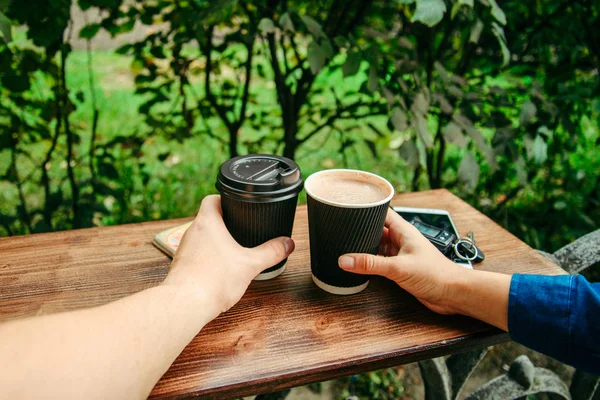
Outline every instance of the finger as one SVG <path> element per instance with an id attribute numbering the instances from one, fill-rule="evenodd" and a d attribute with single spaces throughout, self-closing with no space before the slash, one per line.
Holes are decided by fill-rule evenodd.
<path id="1" fill-rule="evenodd" d="M 285 237 L 278 237 L 249 250 L 252 264 L 256 269 L 257 274 L 263 270 L 277 264 L 289 256 L 293 251 L 295 247 L 295 243 L 291 238 Z"/>
<path id="2" fill-rule="evenodd" d="M 219 195 L 210 195 L 205 197 L 202 201 L 199 212 L 196 217 L 196 221 L 201 218 L 206 219 L 217 219 L 222 220 L 223 217 L 221 205 L 221 199 Z"/>
<path id="3" fill-rule="evenodd" d="M 389 245 L 389 231 L 388 229 L 384 227 L 383 230 L 382 235 L 378 249 L 378 254 L 381 255 L 386 255 L 387 253 L 387 249 Z"/>
<path id="4" fill-rule="evenodd" d="M 386 213 L 385 227 L 390 228 L 393 226 L 402 230 L 409 230 L 416 229 L 411 223 L 407 221 L 400 215 L 392 209 L 390 207 L 387 214 Z"/>
<path id="5" fill-rule="evenodd" d="M 386 277 L 391 276 L 396 266 L 396 261 L 394 257 L 389 257 L 377 256 L 369 254 L 359 254 L 355 253 L 353 254 L 346 254 L 340 257 L 338 261 L 339 266 L 346 271 L 361 274 L 378 275 Z"/>
<path id="6" fill-rule="evenodd" d="M 420 239 L 422 235 L 415 226 L 407 221 L 390 208 L 386 217 L 385 225 L 390 231 L 389 237 L 391 243 L 395 245 L 398 250 L 409 240 L 416 237 Z"/>
<path id="7" fill-rule="evenodd" d="M 399 222 L 403 221 L 407 223 L 409 223 L 404 220 L 404 218 L 402 217 L 395 211 L 391 208 L 389 208 L 386 215 L 385 223 L 385 227 L 389 228 L 392 225 Z"/>

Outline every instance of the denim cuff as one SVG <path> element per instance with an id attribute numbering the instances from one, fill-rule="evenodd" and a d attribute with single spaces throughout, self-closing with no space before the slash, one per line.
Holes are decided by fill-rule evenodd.
<path id="1" fill-rule="evenodd" d="M 572 348 L 571 337 L 571 324 L 573 296 L 573 276 L 567 275 L 553 276 L 515 274 L 512 278 L 509 295 L 508 314 L 508 327 L 510 336 L 513 340 L 539 352 L 546 354 L 562 362 L 569 360 L 569 353 Z"/>

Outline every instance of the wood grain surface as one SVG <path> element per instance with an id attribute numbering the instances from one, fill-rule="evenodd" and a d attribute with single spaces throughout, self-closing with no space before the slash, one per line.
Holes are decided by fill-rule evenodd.
<path id="1" fill-rule="evenodd" d="M 253 282 L 243 299 L 229 311 L 207 325 L 187 347 L 154 388 L 150 398 L 204 397 L 221 399 L 261 393 L 453 353 L 507 341 L 508 335 L 490 326 L 466 317 L 437 315 L 429 311 L 411 296 L 383 278 L 373 278 L 368 289 L 357 295 L 342 297 L 329 294 L 317 288 L 311 281 L 306 207 L 299 206 L 293 236 L 297 246 L 285 273 L 271 281 Z M 0 321 L 100 305 L 158 284 L 167 275 L 170 259 L 150 244 L 154 234 L 187 220 L 181 219 L 155 222 L 6 238 L 0 239 Z M 441 208 L 449 210 L 461 234 L 474 230 L 478 244 L 486 254 L 486 260 L 475 268 L 504 273 L 526 273 L 559 274 L 564 272 L 482 214 L 446 190 L 397 195 L 391 204 L 415 207 Z"/>

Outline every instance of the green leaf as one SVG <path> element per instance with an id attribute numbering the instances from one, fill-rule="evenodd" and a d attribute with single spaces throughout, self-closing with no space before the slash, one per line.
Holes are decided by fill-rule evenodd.
<path id="1" fill-rule="evenodd" d="M 342 72 L 344 77 L 352 76 L 356 74 L 359 70 L 361 61 L 361 54 L 355 51 L 349 51 L 346 61 L 342 66 Z"/>
<path id="2" fill-rule="evenodd" d="M 289 32 L 293 32 L 295 31 L 295 27 L 290 16 L 288 12 L 285 12 L 287 13 L 282 14 L 279 20 L 279 24 L 283 30 Z"/>
<path id="3" fill-rule="evenodd" d="M 30 88 L 30 81 L 27 75 L 4 75 L 1 79 L 3 86 L 13 92 L 18 93 L 26 91 Z"/>
<path id="4" fill-rule="evenodd" d="M 426 115 L 428 113 L 429 109 L 429 101 L 423 91 L 421 91 L 416 95 L 412 105 L 411 109 L 414 113 L 418 113 L 422 115 Z"/>
<path id="5" fill-rule="evenodd" d="M 119 25 L 118 33 L 121 34 L 131 32 L 135 26 L 136 20 L 133 18 L 132 18 L 122 23 L 124 24 Z"/>
<path id="6" fill-rule="evenodd" d="M 552 139 L 553 135 L 552 131 L 550 131 L 546 126 L 542 126 L 538 128 L 537 133 L 545 136 L 549 139 Z"/>
<path id="7" fill-rule="evenodd" d="M 464 94 L 460 88 L 454 85 L 450 85 L 446 89 L 448 93 L 449 94 L 454 97 L 459 98 L 461 98 L 463 95 Z"/>
<path id="8" fill-rule="evenodd" d="M 430 27 L 435 25 L 441 21 L 446 10 L 446 6 L 444 0 L 417 0 L 416 10 L 412 18 L 412 22 L 418 21 Z"/>
<path id="9" fill-rule="evenodd" d="M 474 4 L 473 0 L 457 0 L 453 5 L 451 12 L 451 19 L 454 19 L 459 10 L 460 10 L 462 6 L 466 6 L 472 8 L 473 8 Z"/>
<path id="10" fill-rule="evenodd" d="M 379 159 L 379 156 L 376 147 L 375 142 L 371 140 L 367 140 L 365 139 L 364 141 L 367 146 L 375 159 Z"/>
<path id="11" fill-rule="evenodd" d="M 376 373 L 373 373 L 369 374 L 369 379 L 370 377 L 371 381 L 377 385 L 380 385 L 382 382 L 381 377 Z"/>
<path id="12" fill-rule="evenodd" d="M 411 139 L 412 140 L 405 141 L 400 147 L 398 151 L 400 156 L 406 163 L 409 167 L 414 168 L 419 165 L 419 154 L 418 149 L 415 142 Z"/>
<path id="13" fill-rule="evenodd" d="M 491 13 L 498 22 L 503 25 L 506 25 L 507 22 L 506 17 L 503 11 L 498 5 L 495 0 L 487 0 L 490 4 L 491 8 Z"/>
<path id="14" fill-rule="evenodd" d="M 523 145 L 525 149 L 529 160 L 533 159 L 533 138 L 528 134 L 526 134 L 523 138 Z"/>
<path id="15" fill-rule="evenodd" d="M 448 73 L 444 67 L 440 62 L 436 61 L 434 64 L 434 67 L 436 71 L 444 83 L 446 83 L 450 82 L 450 78 L 448 74 Z"/>
<path id="16" fill-rule="evenodd" d="M 487 163 L 489 164 L 492 171 L 493 172 L 497 170 L 498 166 L 493 149 L 487 142 L 484 136 L 478 129 L 471 125 L 472 126 L 463 127 L 467 133 L 472 139 L 479 151 L 481 151 L 483 154 Z"/>
<path id="17" fill-rule="evenodd" d="M 507 45 L 504 30 L 500 25 L 493 21 L 492 26 L 492 32 L 496 37 L 500 45 L 502 53 L 503 58 L 503 62 L 502 66 L 506 66 L 510 61 L 510 51 Z"/>
<path id="18" fill-rule="evenodd" d="M 267 18 L 264 18 L 260 20 L 258 27 L 259 30 L 265 34 L 272 33 L 274 33 L 276 28 L 274 23 L 271 19 Z"/>
<path id="19" fill-rule="evenodd" d="M 311 70 L 315 75 L 319 73 L 325 64 L 327 56 L 321 47 L 314 41 L 312 41 L 307 48 L 308 60 Z"/>
<path id="20" fill-rule="evenodd" d="M 325 39 L 325 40 L 320 41 L 319 45 L 325 54 L 327 58 L 328 59 L 329 59 L 334 56 L 335 51 L 329 39 Z"/>
<path id="21" fill-rule="evenodd" d="M 446 97 L 441 94 L 437 93 L 436 92 L 433 96 L 434 100 L 438 103 L 441 111 L 446 114 L 451 114 L 453 111 L 453 107 L 450 103 L 446 98 Z"/>
<path id="22" fill-rule="evenodd" d="M 6 149 L 12 147 L 12 136 L 11 138 L 12 133 L 6 130 L 0 130 L 0 151 L 4 149 Z M 0 172 L 0 177 L 1 179 L 2 175 Z M 5 159 L 8 159 L 8 155 L 7 158 Z"/>
<path id="23" fill-rule="evenodd" d="M 395 97 L 392 91 L 387 88 L 388 87 L 383 86 L 381 89 L 388 104 L 388 108 L 389 107 L 393 105 L 395 101 Z"/>
<path id="24" fill-rule="evenodd" d="M 524 186 L 527 184 L 528 178 L 527 169 L 526 165 L 525 160 L 522 156 L 519 156 L 514 165 L 515 165 L 517 180 L 520 186 Z"/>
<path id="25" fill-rule="evenodd" d="M 546 143 L 540 135 L 537 135 L 533 142 L 533 146 L 532 151 L 533 159 L 536 163 L 540 164 L 544 163 L 547 159 L 547 147 L 548 147 Z"/>
<path id="26" fill-rule="evenodd" d="M 559 211 L 562 210 L 566 209 L 568 206 L 566 202 L 561 200 L 562 201 L 556 201 L 553 205 L 554 209 L 559 210 Z"/>
<path id="27" fill-rule="evenodd" d="M 475 24 L 471 30 L 469 38 L 469 42 L 473 43 L 477 43 L 479 40 L 484 26 L 483 22 L 479 19 L 478 18 Z"/>
<path id="28" fill-rule="evenodd" d="M 313 36 L 317 38 L 321 38 L 326 36 L 322 29 L 321 25 L 314 19 L 312 17 L 305 15 L 299 14 L 300 17 L 307 29 Z"/>
<path id="29" fill-rule="evenodd" d="M 371 65 L 369 70 L 369 74 L 367 84 L 367 89 L 372 93 L 376 92 L 378 88 L 379 84 L 379 79 L 377 73 L 377 71 L 374 65 Z"/>
<path id="30" fill-rule="evenodd" d="M 82 11 L 84 11 L 92 7 L 95 4 L 92 4 L 92 0 L 78 0 L 78 4 Z"/>
<path id="31" fill-rule="evenodd" d="M 537 112 L 537 109 L 534 103 L 529 100 L 528 100 L 522 105 L 520 115 L 520 124 L 522 125 L 526 125 L 530 123 L 535 117 Z"/>
<path id="32" fill-rule="evenodd" d="M 398 40 L 398 42 L 399 46 L 404 48 L 408 50 L 412 50 L 414 49 L 414 45 L 408 38 L 404 37 L 400 37 Z"/>
<path id="33" fill-rule="evenodd" d="M 13 0 L 0 0 L 0 11 L 1 13 L 5 13 L 8 9 L 12 1 Z"/>
<path id="34" fill-rule="evenodd" d="M 458 171 L 458 178 L 464 183 L 468 190 L 474 190 L 479 180 L 480 173 L 480 169 L 479 165 L 477 161 L 471 152 L 467 152 L 460 165 Z"/>
<path id="35" fill-rule="evenodd" d="M 115 50 L 115 53 L 122 55 L 128 54 L 133 48 L 134 50 L 134 46 L 130 44 L 126 44 L 120 47 Z"/>
<path id="36" fill-rule="evenodd" d="M 0 33 L 2 37 L 6 43 L 10 43 L 12 40 L 12 23 L 10 19 L 2 12 L 0 10 Z"/>
<path id="37" fill-rule="evenodd" d="M 90 24 L 85 26 L 81 29 L 79 33 L 79 37 L 85 39 L 90 39 L 94 37 L 98 32 L 102 25 L 95 23 L 94 24 Z"/>
<path id="38" fill-rule="evenodd" d="M 407 117 L 405 112 L 399 107 L 394 107 L 392 110 L 390 118 L 392 124 L 395 129 L 401 132 L 405 131 L 408 127 L 407 122 Z"/>
<path id="39" fill-rule="evenodd" d="M 447 142 L 452 143 L 461 148 L 465 147 L 467 145 L 467 141 L 460 126 L 453 122 L 450 122 L 443 128 L 442 133 Z"/>
<path id="40" fill-rule="evenodd" d="M 453 120 L 460 126 L 464 129 L 469 128 L 467 127 L 472 127 L 473 125 L 472 121 L 468 119 L 468 118 L 461 114 L 456 114 L 453 116 Z"/>
<path id="41" fill-rule="evenodd" d="M 429 131 L 427 123 L 427 119 L 425 116 L 418 113 L 415 113 L 411 119 L 411 124 L 419 137 L 423 142 L 427 148 L 433 147 L 433 142 L 430 131 Z"/>

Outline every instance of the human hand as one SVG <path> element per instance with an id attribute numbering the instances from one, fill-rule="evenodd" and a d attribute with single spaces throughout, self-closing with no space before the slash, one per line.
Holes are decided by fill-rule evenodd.
<path id="1" fill-rule="evenodd" d="M 273 239 L 255 248 L 246 248 L 239 245 L 229 233 L 223 221 L 220 196 L 212 195 L 203 199 L 198 215 L 183 237 L 164 284 L 175 284 L 196 291 L 204 290 L 215 300 L 220 312 L 224 312 L 233 306 L 242 297 L 253 278 L 265 269 L 277 264 L 291 254 L 295 246 L 292 239 L 283 237 Z"/>
<path id="2" fill-rule="evenodd" d="M 453 314 L 459 312 L 452 304 L 452 295 L 451 290 L 454 282 L 469 271 L 451 262 L 428 241 L 414 226 L 390 209 L 386 217 L 385 225 L 378 256 L 367 254 L 349 254 L 341 256 L 338 263 L 342 269 L 353 273 L 379 275 L 389 278 L 414 296 L 432 311 L 443 314 Z"/>

